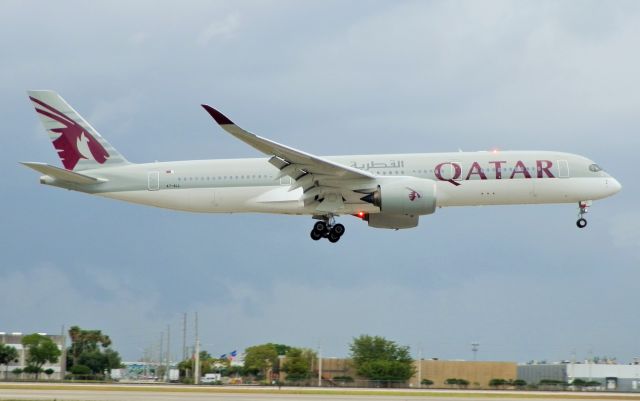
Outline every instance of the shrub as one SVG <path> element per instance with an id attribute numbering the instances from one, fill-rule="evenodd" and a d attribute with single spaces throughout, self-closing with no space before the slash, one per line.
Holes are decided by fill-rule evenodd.
<path id="1" fill-rule="evenodd" d="M 422 379 L 420 383 L 421 385 L 429 387 L 430 386 L 434 384 L 434 382 L 432 380 L 428 379 Z"/>
<path id="2" fill-rule="evenodd" d="M 43 370 L 37 366 L 27 365 L 23 370 L 24 373 L 31 374 L 37 374 L 41 372 Z"/>
<path id="3" fill-rule="evenodd" d="M 547 379 L 542 379 L 544 380 L 540 380 L 539 385 L 544 386 L 544 385 L 551 386 L 565 386 L 568 384 L 567 383 L 561 380 Z"/>
<path id="4" fill-rule="evenodd" d="M 70 372 L 74 375 L 89 375 L 92 373 L 90 368 L 88 366 L 82 365 L 74 365 L 70 370 Z"/>
<path id="5" fill-rule="evenodd" d="M 470 383 L 468 380 L 464 379 L 453 378 L 449 378 L 445 380 L 445 384 L 453 386 L 454 385 L 456 385 L 462 388 L 466 388 Z"/>
<path id="6" fill-rule="evenodd" d="M 508 382 L 504 379 L 500 378 L 494 378 L 489 381 L 489 386 L 492 387 L 498 387 L 503 386 Z"/>
<path id="7" fill-rule="evenodd" d="M 515 387 L 519 388 L 523 388 L 523 387 L 527 386 L 527 382 L 525 380 L 521 379 L 517 379 L 512 382 L 512 383 Z"/>

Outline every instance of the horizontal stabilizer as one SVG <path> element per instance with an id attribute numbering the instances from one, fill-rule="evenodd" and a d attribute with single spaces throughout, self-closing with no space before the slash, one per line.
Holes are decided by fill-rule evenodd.
<path id="1" fill-rule="evenodd" d="M 108 181 L 105 179 L 92 177 L 84 174 L 63 169 L 43 163 L 33 162 L 22 162 L 22 164 L 36 171 L 56 179 L 77 184 L 98 184 Z"/>

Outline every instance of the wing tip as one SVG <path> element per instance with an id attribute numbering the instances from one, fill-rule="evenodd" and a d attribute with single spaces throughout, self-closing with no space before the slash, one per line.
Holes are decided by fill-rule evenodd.
<path id="1" fill-rule="evenodd" d="M 212 107 L 206 104 L 202 104 L 201 106 L 207 111 L 216 122 L 220 125 L 235 125 L 231 120 L 221 113 Z"/>

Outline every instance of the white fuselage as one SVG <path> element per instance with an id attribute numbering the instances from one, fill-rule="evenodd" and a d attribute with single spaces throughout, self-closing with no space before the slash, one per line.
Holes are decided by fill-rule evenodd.
<path id="1" fill-rule="evenodd" d="M 600 199 L 614 194 L 620 190 L 620 184 L 602 170 L 592 171 L 595 165 L 591 160 L 574 154 L 541 151 L 505 152 L 474 152 L 380 155 L 337 156 L 326 159 L 374 174 L 381 180 L 397 177 L 414 177 L 436 180 L 437 207 L 456 206 L 559 203 L 569 203 Z M 88 174 L 108 181 L 89 188 L 69 188 L 115 199 L 164 208 L 196 212 L 229 213 L 243 212 L 297 214 L 317 214 L 316 206 L 303 203 L 301 188 L 290 190 L 293 183 L 290 177 L 278 177 L 279 171 L 264 158 L 254 159 L 206 160 L 135 164 L 84 171 Z M 376 213 L 380 211 L 377 207 L 355 199 L 345 199 L 345 208 L 341 214 Z"/>

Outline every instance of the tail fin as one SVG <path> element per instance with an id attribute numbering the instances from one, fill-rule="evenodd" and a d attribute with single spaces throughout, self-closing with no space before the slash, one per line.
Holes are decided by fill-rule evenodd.
<path id="1" fill-rule="evenodd" d="M 56 92 L 47 90 L 38 90 L 36 91 L 28 91 L 29 96 L 60 158 L 65 169 L 76 171 L 120 165 L 130 163 L 112 146 Z"/>

